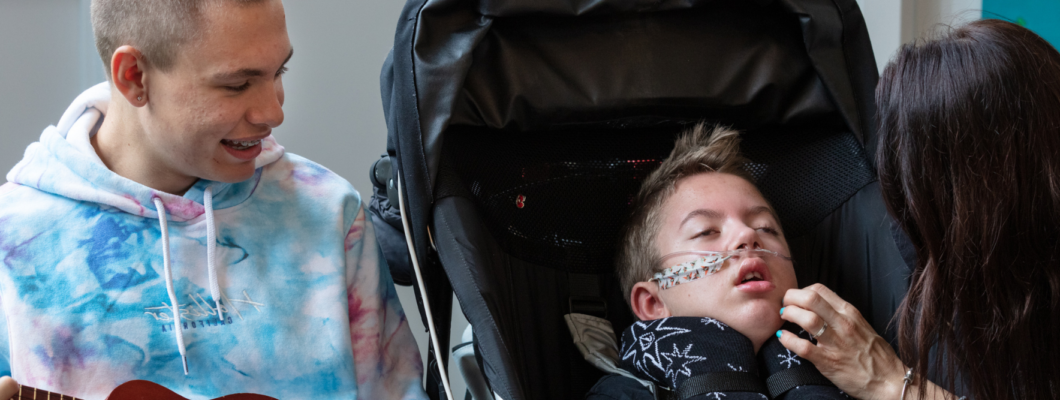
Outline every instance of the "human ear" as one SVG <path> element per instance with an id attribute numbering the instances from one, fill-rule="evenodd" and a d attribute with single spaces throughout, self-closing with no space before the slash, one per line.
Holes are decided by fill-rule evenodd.
<path id="1" fill-rule="evenodd" d="M 670 317 L 671 313 L 663 302 L 659 296 L 659 290 L 658 285 L 652 282 L 637 282 L 631 290 L 630 303 L 633 312 L 641 321 L 653 320 Z"/>
<path id="2" fill-rule="evenodd" d="M 114 53 L 111 62 L 111 74 L 113 83 L 115 87 L 129 103 L 135 107 L 141 107 L 147 104 L 147 95 L 144 83 L 144 65 L 142 55 L 138 50 L 131 46 L 127 45 L 119 47 Z"/>

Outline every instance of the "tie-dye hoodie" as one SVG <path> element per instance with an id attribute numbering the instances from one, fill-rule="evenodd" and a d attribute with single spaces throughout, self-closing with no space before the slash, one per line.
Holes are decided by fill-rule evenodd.
<path id="1" fill-rule="evenodd" d="M 247 181 L 230 184 L 200 180 L 182 196 L 158 192 L 109 171 L 92 149 L 89 139 L 104 117 L 110 96 L 106 82 L 79 95 L 56 126 L 48 127 L 8 175 L 0 196 L 0 374 L 10 374 L 22 384 L 87 399 L 103 399 L 120 383 L 136 379 L 150 380 L 195 400 L 242 392 L 257 393 L 284 399 L 348 399 L 425 398 L 420 382 L 422 368 L 418 352 L 359 195 L 345 180 L 318 164 L 285 152 L 271 137 L 265 140 L 255 175 Z M 171 282 L 167 282 L 166 263 L 171 266 Z"/>

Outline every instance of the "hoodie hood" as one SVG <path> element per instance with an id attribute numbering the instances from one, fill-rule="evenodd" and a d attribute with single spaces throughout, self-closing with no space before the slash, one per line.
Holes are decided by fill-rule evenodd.
<path id="1" fill-rule="evenodd" d="M 258 170 L 251 179 L 231 184 L 200 179 L 182 197 L 155 190 L 110 171 L 94 151 L 90 141 L 105 117 L 111 96 L 109 82 L 103 82 L 87 90 L 75 99 L 65 112 L 56 126 L 50 126 L 44 130 L 39 141 L 28 146 L 23 159 L 6 175 L 8 181 L 67 198 L 105 205 L 132 214 L 148 218 L 157 218 L 158 214 L 154 199 L 160 199 L 168 212 L 170 221 L 181 222 L 191 220 L 205 214 L 204 193 L 208 187 L 213 190 L 213 208 L 222 209 L 238 205 L 251 195 L 260 178 L 261 168 L 278 160 L 283 156 L 284 150 L 271 135 L 262 141 L 263 151 L 254 161 Z"/>

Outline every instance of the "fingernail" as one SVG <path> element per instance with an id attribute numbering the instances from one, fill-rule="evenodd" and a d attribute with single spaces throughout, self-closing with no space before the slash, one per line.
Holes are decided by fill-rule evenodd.
<path id="1" fill-rule="evenodd" d="M 781 338 L 782 334 L 782 331 L 778 330 L 776 333 L 777 338 Z"/>
<path id="2" fill-rule="evenodd" d="M 786 307 L 782 307 L 780 310 L 780 315 L 783 315 L 784 311 Z"/>

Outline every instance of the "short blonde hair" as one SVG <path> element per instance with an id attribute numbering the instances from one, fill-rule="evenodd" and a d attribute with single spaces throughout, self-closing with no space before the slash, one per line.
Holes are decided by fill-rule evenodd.
<path id="1" fill-rule="evenodd" d="M 662 226 L 662 206 L 675 191 L 677 183 L 683 178 L 706 172 L 731 174 L 745 179 L 753 184 L 755 179 L 744 167 L 748 160 L 739 152 L 740 132 L 724 126 L 707 127 L 704 123 L 700 123 L 679 137 L 671 154 L 647 177 L 634 198 L 632 214 L 622 234 L 616 268 L 625 298 L 628 304 L 632 288 L 636 283 L 650 279 L 657 269 L 656 262 L 661 255 L 657 252 L 655 239 Z"/>
<path id="2" fill-rule="evenodd" d="M 167 71 L 174 65 L 178 48 L 192 41 L 201 30 L 202 10 L 206 2 L 222 0 L 91 0 L 91 17 L 96 46 L 105 67 L 106 77 L 111 78 L 111 58 L 116 50 L 123 45 L 131 45 L 139 50 L 146 64 L 163 71 Z M 242 5 L 259 3 L 264 0 L 223 0 Z"/>

